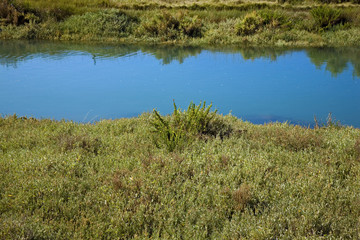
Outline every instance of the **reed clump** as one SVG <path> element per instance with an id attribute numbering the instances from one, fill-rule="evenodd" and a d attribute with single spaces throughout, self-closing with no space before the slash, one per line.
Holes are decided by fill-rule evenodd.
<path id="1" fill-rule="evenodd" d="M 212 104 L 206 107 L 206 102 L 201 103 L 198 105 L 191 103 L 186 111 L 179 110 L 174 101 L 174 110 L 172 115 L 167 117 L 161 116 L 157 110 L 153 110 L 153 119 L 152 124 L 154 128 L 154 133 L 156 133 L 154 140 L 156 145 L 160 147 L 160 146 L 164 145 L 169 152 L 174 151 L 175 148 L 180 147 L 192 140 L 196 137 L 209 136 L 215 137 L 218 136 L 222 138 L 230 135 L 233 129 L 222 119 L 216 116 L 216 111 L 211 111 Z"/>

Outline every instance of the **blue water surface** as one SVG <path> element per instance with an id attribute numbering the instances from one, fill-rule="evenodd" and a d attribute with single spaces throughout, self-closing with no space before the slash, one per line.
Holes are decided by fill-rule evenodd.
<path id="1" fill-rule="evenodd" d="M 226 114 L 230 113 L 238 117 L 256 123 L 262 123 L 272 121 L 288 121 L 295 124 L 313 125 L 315 116 L 324 123 L 329 113 L 343 124 L 360 128 L 360 71 L 354 67 L 360 67 L 360 49 L 251 49 L 193 49 L 168 47 L 97 45 L 33 42 L 11 42 L 0 43 L 0 112 L 2 116 L 13 114 L 29 117 L 72 120 L 80 122 L 91 122 L 103 119 L 111 119 L 136 116 L 144 112 L 148 112 L 155 108 L 163 114 L 170 114 L 173 108 L 172 101 L 182 108 L 186 108 L 191 101 L 198 103 L 204 100 L 216 107 L 220 113 Z"/>

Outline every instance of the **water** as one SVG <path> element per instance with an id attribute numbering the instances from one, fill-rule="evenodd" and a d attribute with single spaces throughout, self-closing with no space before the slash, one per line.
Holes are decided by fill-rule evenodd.
<path id="1" fill-rule="evenodd" d="M 326 118 L 329 113 L 343 124 L 360 128 L 360 48 L 320 48 L 298 49 L 270 48 L 241 48 L 209 49 L 176 47 L 162 47 L 71 43 L 0 41 L 0 112 L 2 116 L 13 114 L 29 117 L 72 120 L 80 122 L 90 122 L 106 119 L 136 116 L 144 112 L 148 112 L 155 108 L 163 114 L 171 113 L 173 98 L 181 108 L 186 108 L 191 101 L 197 104 L 202 100 L 213 103 L 220 113 L 226 114 L 230 113 L 238 117 L 256 123 L 262 123 L 272 121 L 287 121 L 295 124 L 310 125 L 314 124 L 314 114 L 321 122 L 326 122 Z"/>

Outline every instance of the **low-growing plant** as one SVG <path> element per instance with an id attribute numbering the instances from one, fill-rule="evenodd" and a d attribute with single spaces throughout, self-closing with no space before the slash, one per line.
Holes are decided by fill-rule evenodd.
<path id="1" fill-rule="evenodd" d="M 191 17 L 183 12 L 179 12 L 175 14 L 172 14 L 166 10 L 161 13 L 154 16 L 149 19 L 144 20 L 138 30 L 138 34 L 146 34 L 155 37 L 160 37 L 164 40 L 172 40 L 180 38 L 183 36 L 188 37 L 194 38 L 202 36 L 202 31 L 203 25 L 201 20 L 196 16 Z"/>
<path id="2" fill-rule="evenodd" d="M 354 146 L 355 154 L 357 158 L 357 160 L 359 160 L 360 162 L 360 139 L 359 137 L 356 141 Z"/>
<path id="3" fill-rule="evenodd" d="M 270 29 L 277 28 L 284 26 L 288 26 L 290 23 L 290 19 L 281 12 L 266 9 L 258 12 L 254 11 L 248 14 L 246 14 L 244 18 L 235 24 L 235 30 L 237 35 L 250 35 L 255 33 L 265 27 Z"/>
<path id="4" fill-rule="evenodd" d="M 60 25 L 60 28 L 64 34 L 72 34 L 84 36 L 88 35 L 97 37 L 101 36 L 114 37 L 120 37 L 126 35 L 131 26 L 137 20 L 120 11 L 112 9 L 113 10 L 105 10 L 97 12 L 89 12 L 82 15 L 75 15 L 70 17 Z"/>
<path id="5" fill-rule="evenodd" d="M 236 210 L 240 211 L 244 209 L 251 199 L 251 194 L 249 185 L 248 185 L 244 183 L 238 189 L 233 192 L 233 198 L 235 205 L 235 210 Z"/>
<path id="6" fill-rule="evenodd" d="M 174 101 L 174 110 L 172 115 L 167 117 L 162 117 L 157 110 L 153 110 L 153 119 L 152 124 L 155 130 L 154 131 L 157 135 L 158 139 L 154 139 L 155 143 L 158 147 L 164 145 L 169 151 L 173 151 L 177 146 L 182 146 L 189 140 L 202 135 L 213 136 L 218 136 L 222 138 L 225 136 L 229 136 L 233 129 L 221 119 L 216 116 L 217 110 L 211 111 L 212 103 L 207 107 L 205 101 L 197 105 L 191 102 L 187 110 L 183 111 L 176 106 Z"/>
<path id="7" fill-rule="evenodd" d="M 19 10 L 12 4 L 7 0 L 3 0 L 1 1 L 0 2 L 0 25 L 5 25 L 10 24 L 19 25 L 24 23 L 25 21 L 25 17 L 23 12 Z"/>
<path id="8" fill-rule="evenodd" d="M 267 27 L 272 28 L 276 28 L 280 27 L 289 26 L 291 22 L 288 16 L 286 16 L 283 12 L 266 9 L 259 12 L 260 15 L 263 20 L 263 24 L 267 25 Z"/>
<path id="9" fill-rule="evenodd" d="M 93 138 L 87 135 L 76 135 L 65 133 L 61 133 L 63 134 L 58 135 L 55 139 L 62 152 L 72 151 L 72 150 L 76 149 L 80 149 L 85 152 L 90 153 L 97 155 L 100 149 L 101 145 L 101 141 L 97 138 Z"/>
<path id="10" fill-rule="evenodd" d="M 235 24 L 235 30 L 238 36 L 239 35 L 248 35 L 253 34 L 260 29 L 263 24 L 264 24 L 264 20 L 259 14 L 254 11 L 246 15 L 245 16 L 242 20 Z"/>
<path id="11" fill-rule="evenodd" d="M 342 18 L 341 14 L 341 10 L 326 6 L 321 6 L 314 8 L 311 10 L 311 14 L 315 21 L 316 26 L 319 31 L 322 31 L 327 30 L 336 25 L 345 22 L 344 18 Z"/>

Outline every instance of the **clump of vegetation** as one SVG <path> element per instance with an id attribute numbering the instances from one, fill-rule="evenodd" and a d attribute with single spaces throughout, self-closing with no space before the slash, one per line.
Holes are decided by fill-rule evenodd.
<path id="1" fill-rule="evenodd" d="M 21 19 L 22 16 L 22 14 L 12 5 L 7 1 L 5 0 L 0 2 L 0 25 L 11 24 L 9 23 L 13 24 L 18 25 L 19 21 L 19 16 Z M 20 18 L 20 22 L 21 20 Z"/>
<path id="2" fill-rule="evenodd" d="M 249 185 L 245 184 L 242 184 L 239 188 L 233 192 L 233 199 L 235 203 L 235 209 L 239 211 L 243 210 L 250 201 L 251 199 L 251 194 Z"/>
<path id="3" fill-rule="evenodd" d="M 345 22 L 344 18 L 342 18 L 341 14 L 341 10 L 326 6 L 321 6 L 314 8 L 311 10 L 311 14 L 313 17 L 315 21 L 317 29 L 321 31 L 330 29 L 334 26 Z"/>
<path id="4" fill-rule="evenodd" d="M 255 33 L 263 28 L 273 29 L 289 25 L 290 23 L 289 19 L 284 15 L 280 12 L 269 10 L 264 10 L 258 12 L 254 11 L 245 15 L 243 19 L 237 22 L 235 26 L 235 30 L 237 35 L 250 35 Z"/>
<path id="5" fill-rule="evenodd" d="M 60 29 L 63 35 L 75 35 L 86 38 L 89 35 L 95 38 L 103 36 L 110 37 L 121 37 L 127 35 L 131 28 L 132 24 L 136 22 L 136 19 L 130 17 L 124 13 L 118 10 L 111 9 L 98 12 L 89 12 L 82 15 L 75 15 L 70 17 L 60 25 Z"/>
<path id="6" fill-rule="evenodd" d="M 64 152 L 71 151 L 75 149 L 80 149 L 84 152 L 96 154 L 97 155 L 101 147 L 101 141 L 97 138 L 93 138 L 87 135 L 76 135 L 65 133 L 60 133 L 55 139 L 57 144 L 61 146 L 61 150 Z"/>
<path id="7" fill-rule="evenodd" d="M 356 141 L 355 146 L 354 144 L 355 154 L 356 156 L 358 161 L 360 161 L 360 139 L 359 137 Z"/>
<path id="8" fill-rule="evenodd" d="M 165 11 L 160 14 L 155 15 L 149 19 L 143 20 L 141 26 L 139 27 L 138 34 L 144 34 L 149 35 L 153 37 L 159 37 L 165 40 L 171 40 L 178 39 L 185 36 L 192 38 L 202 37 L 202 29 L 203 25 L 201 20 L 196 16 L 192 17 L 188 16 L 183 12 L 179 12 L 176 14 L 172 14 L 167 11 Z"/>
<path id="9" fill-rule="evenodd" d="M 32 13 L 30 12 L 25 12 L 10 2 L 6 0 L 4 0 L 0 2 L 0 26 L 3 25 L 9 25 L 9 24 L 17 26 L 29 23 L 34 23 L 36 22 L 40 19 Z"/>
<path id="10" fill-rule="evenodd" d="M 248 35 L 253 34 L 261 28 L 264 22 L 264 20 L 259 14 L 254 11 L 246 15 L 245 16 L 242 20 L 235 25 L 235 30 L 238 35 Z"/>
<path id="11" fill-rule="evenodd" d="M 206 107 L 206 102 L 201 103 L 197 106 L 193 103 L 191 103 L 186 111 L 179 110 L 174 101 L 174 110 L 172 115 L 168 117 L 162 117 L 158 111 L 154 110 L 153 113 L 154 118 L 152 124 L 155 130 L 154 131 L 157 135 L 155 139 L 156 146 L 160 146 L 164 145 L 169 151 L 173 151 L 176 147 L 185 145 L 188 140 L 193 140 L 194 137 L 207 136 L 218 136 L 222 138 L 225 136 L 229 136 L 233 129 L 220 118 L 216 116 L 217 110 L 211 111 L 212 104 Z"/>

